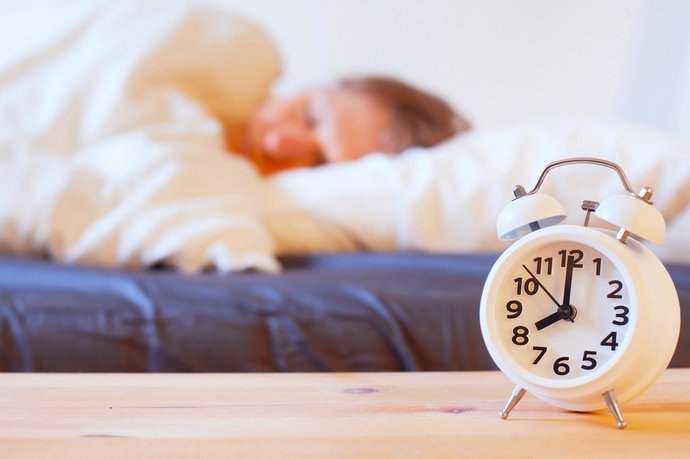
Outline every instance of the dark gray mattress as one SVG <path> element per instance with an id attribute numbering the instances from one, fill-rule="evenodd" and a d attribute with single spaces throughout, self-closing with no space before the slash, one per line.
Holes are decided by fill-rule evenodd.
<path id="1" fill-rule="evenodd" d="M 284 258 L 285 273 L 278 275 L 248 273 L 223 276 L 212 274 L 185 276 L 167 271 L 129 272 L 59 265 L 47 261 L 0 258 L 0 371 L 174 372 L 337 371 L 444 370 L 486 370 L 495 368 L 484 346 L 479 328 L 478 305 L 485 278 L 497 255 L 440 255 L 399 253 L 330 255 Z M 669 266 L 685 312 L 690 306 L 690 266 Z M 690 336 L 687 332 L 689 314 L 685 314 L 679 345 L 671 365 L 690 367 Z"/>

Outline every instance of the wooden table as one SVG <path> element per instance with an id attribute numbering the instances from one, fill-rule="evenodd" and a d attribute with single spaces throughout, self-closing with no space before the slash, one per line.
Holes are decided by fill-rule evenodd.
<path id="1" fill-rule="evenodd" d="M 30 457 L 35 458 L 185 457 L 350 458 L 430 458 L 472 456 L 552 457 L 558 455 L 680 457 L 690 457 L 690 369 L 668 370 L 647 393 L 623 407 L 629 424 L 628 430 L 617 430 L 609 412 L 581 414 L 559 411 L 528 395 L 505 422 L 497 415 L 513 386 L 501 373 L 216 374 L 0 374 L 0 458 Z"/>

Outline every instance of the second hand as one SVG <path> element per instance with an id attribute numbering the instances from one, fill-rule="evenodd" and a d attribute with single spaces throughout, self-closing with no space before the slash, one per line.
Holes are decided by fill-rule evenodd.
<path id="1" fill-rule="evenodd" d="M 535 280 L 540 288 L 545 292 L 558 307 L 560 309 L 562 309 L 561 305 L 553 296 L 544 286 L 535 275 L 531 272 L 527 266 L 523 264 L 523 268 L 527 271 L 531 278 Z"/>

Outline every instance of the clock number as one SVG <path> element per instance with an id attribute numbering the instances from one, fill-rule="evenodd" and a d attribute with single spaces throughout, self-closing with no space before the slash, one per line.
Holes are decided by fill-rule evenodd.
<path id="1" fill-rule="evenodd" d="M 593 262 L 596 266 L 596 276 L 600 276 L 601 272 L 601 265 L 602 261 L 601 258 L 597 258 L 593 259 Z"/>
<path id="2" fill-rule="evenodd" d="M 591 370 L 595 368 L 597 364 L 596 360 L 592 357 L 596 356 L 597 352 L 595 351 L 584 351 L 584 354 L 582 360 L 589 363 L 587 366 L 584 364 L 580 367 L 585 370 Z"/>
<path id="3" fill-rule="evenodd" d="M 536 294 L 539 288 L 539 285 L 536 279 L 531 277 L 524 282 L 524 290 L 526 294 L 531 296 Z M 518 295 L 522 295 L 523 285 L 523 278 L 520 277 L 513 280 L 517 285 L 516 290 Z"/>
<path id="4" fill-rule="evenodd" d="M 566 363 L 569 359 L 569 357 L 560 357 L 554 362 L 553 369 L 556 375 L 566 375 L 569 373 L 570 369 L 569 365 Z"/>
<path id="5" fill-rule="evenodd" d="M 614 310 L 619 311 L 617 310 L 623 311 L 616 314 L 616 319 L 615 321 L 614 319 L 612 323 L 612 324 L 617 325 L 626 325 L 629 321 L 628 315 L 629 311 L 629 310 L 626 306 L 620 305 L 614 307 Z M 621 321 L 616 320 L 618 319 Z"/>
<path id="6" fill-rule="evenodd" d="M 541 276 L 542 270 L 542 260 L 545 267 L 546 275 L 551 275 L 552 273 L 553 258 L 549 257 L 542 259 L 542 257 L 537 257 L 533 259 L 536 264 L 536 274 Z"/>
<path id="7" fill-rule="evenodd" d="M 520 316 L 522 312 L 522 303 L 516 300 L 511 300 L 506 304 L 506 308 L 509 313 L 512 313 L 505 316 L 509 319 L 513 319 L 516 318 Z"/>
<path id="8" fill-rule="evenodd" d="M 527 327 L 522 326 L 518 326 L 513 329 L 514 336 L 513 334 L 512 340 L 513 344 L 521 346 L 527 344 L 529 341 L 528 335 L 529 331 Z"/>
<path id="9" fill-rule="evenodd" d="M 622 282 L 618 280 L 612 280 L 608 282 L 610 286 L 616 285 L 616 286 L 612 292 L 607 295 L 607 298 L 618 299 L 623 299 L 622 295 L 618 293 L 622 290 L 623 286 Z"/>
<path id="10" fill-rule="evenodd" d="M 619 344 L 618 345 L 617 338 L 617 332 L 613 331 L 612 330 L 600 343 L 601 346 L 606 346 L 610 347 L 612 351 L 615 351 Z"/>
<path id="11" fill-rule="evenodd" d="M 540 361 L 547 351 L 547 347 L 537 346 L 533 346 L 533 350 L 539 351 L 539 354 L 536 358 L 532 363 L 534 365 L 538 363 Z"/>
<path id="12" fill-rule="evenodd" d="M 570 255 L 574 257 L 573 262 L 573 267 L 576 268 L 583 268 L 583 264 L 579 262 L 583 259 L 584 255 L 582 251 L 575 249 L 577 250 L 572 250 L 570 251 Z"/>
<path id="13" fill-rule="evenodd" d="M 573 259 L 573 268 L 582 268 L 583 264 L 579 262 L 583 259 L 584 255 L 582 251 L 578 249 L 570 250 L 569 254 Z M 567 257 L 568 253 L 566 249 L 558 251 L 558 254 L 561 255 L 561 267 L 566 267 Z"/>

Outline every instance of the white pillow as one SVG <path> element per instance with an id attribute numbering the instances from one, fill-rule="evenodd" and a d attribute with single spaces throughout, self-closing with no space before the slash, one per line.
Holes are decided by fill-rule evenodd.
<path id="1" fill-rule="evenodd" d="M 479 131 L 458 137 L 431 149 L 411 149 L 398 157 L 379 154 L 355 162 L 327 166 L 312 170 L 297 170 L 280 174 L 270 181 L 266 199 L 266 222 L 272 233 L 279 253 L 348 251 L 360 249 L 372 250 L 483 251 L 503 250 L 508 244 L 497 240 L 495 226 L 498 213 L 512 198 L 512 187 L 519 183 L 530 189 L 547 163 L 566 157 L 594 156 L 611 160 L 622 166 L 634 187 L 651 186 L 655 189 L 654 201 L 669 223 L 668 242 L 659 251 L 667 260 L 680 253 L 690 262 L 690 246 L 687 238 L 689 217 L 681 230 L 674 228 L 681 212 L 690 213 L 690 145 L 653 130 L 611 121 L 564 119 L 551 119 L 527 123 L 513 128 L 493 131 Z M 617 175 L 609 169 L 590 166 L 575 166 L 553 170 L 541 191 L 554 195 L 566 206 L 570 216 L 567 222 L 581 223 L 585 215 L 580 209 L 581 200 L 600 200 L 623 190 Z"/>

